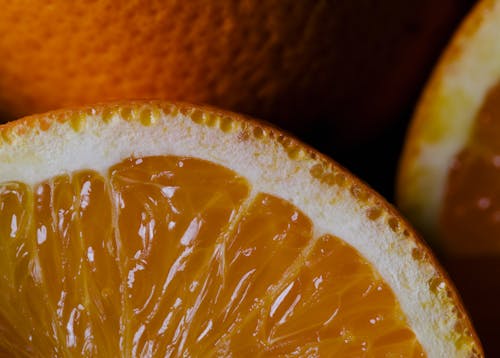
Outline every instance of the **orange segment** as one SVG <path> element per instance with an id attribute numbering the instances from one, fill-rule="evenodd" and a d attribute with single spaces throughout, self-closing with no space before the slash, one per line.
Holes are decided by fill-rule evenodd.
<path id="1" fill-rule="evenodd" d="M 299 351 L 306 356 L 314 354 L 324 355 L 334 351 L 338 356 L 353 355 L 362 355 L 366 352 L 389 352 L 406 356 L 424 356 L 422 349 L 413 332 L 406 326 L 404 317 L 398 309 L 394 309 L 395 300 L 394 295 L 390 289 L 368 263 L 351 247 L 332 235 L 325 235 L 317 240 L 305 259 L 304 263 L 291 282 L 286 282 L 267 308 L 269 320 L 269 339 L 277 346 L 271 351 L 282 354 L 291 352 L 297 341 L 302 343 Z M 317 339 L 322 344 L 313 344 Z"/>
<path id="2" fill-rule="evenodd" d="M 0 260 L 1 273 L 0 278 L 3 290 L 0 296 L 0 304 L 2 308 L 0 312 L 0 352 L 7 354 L 22 354 L 27 346 L 40 343 L 38 337 L 33 337 L 33 331 L 37 325 L 42 328 L 47 328 L 44 322 L 50 322 L 51 316 L 43 317 L 45 311 L 32 315 L 28 308 L 33 300 L 37 301 L 40 296 L 33 278 L 37 273 L 33 266 L 30 267 L 30 254 L 33 250 L 34 242 L 26 242 L 26 237 L 33 235 L 27 231 L 33 223 L 31 215 L 33 205 L 31 192 L 27 186 L 20 183 L 4 183 L 0 189 L 0 234 L 2 238 L 0 242 L 0 253 L 4 259 Z M 18 321 L 19 315 L 27 316 L 26 320 Z M 35 293 L 32 297 L 26 292 Z M 43 329 L 42 336 L 47 332 Z M 43 340 L 49 337 L 40 337 Z"/>
<path id="3" fill-rule="evenodd" d="M 194 158 L 159 156 L 130 159 L 111 167 L 108 179 L 91 170 L 58 176 L 31 188 L 19 183 L 2 183 L 0 194 L 2 233 L 1 248 L 3 256 L 1 288 L 2 295 L 1 315 L 6 321 L 5 330 L 0 331 L 2 348 L 13 355 L 20 346 L 26 355 L 35 350 L 41 354 L 104 356 L 151 354 L 158 356 L 177 354 L 199 355 L 210 351 L 213 356 L 265 352 L 270 355 L 298 353 L 309 356 L 322 353 L 359 355 L 365 352 L 389 352 L 411 356 L 425 355 L 390 289 L 368 263 L 350 246 L 330 234 L 314 240 L 312 222 L 292 204 L 268 194 L 249 195 L 249 182 L 225 168 Z"/>
<path id="4" fill-rule="evenodd" d="M 191 323 L 195 303 L 207 278 L 215 245 L 220 245 L 232 217 L 248 194 L 248 182 L 229 171 L 200 160 L 171 157 L 151 157 L 153 158 L 132 159 L 112 167 L 110 171 L 114 205 L 117 210 L 116 215 L 122 276 L 121 280 L 124 291 L 121 330 L 121 349 L 134 355 L 145 349 L 161 356 L 168 352 L 186 350 L 185 341 L 192 330 Z"/>

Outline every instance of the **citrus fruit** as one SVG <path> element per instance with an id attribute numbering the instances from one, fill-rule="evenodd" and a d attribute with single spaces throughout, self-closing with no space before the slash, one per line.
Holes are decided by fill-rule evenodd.
<path id="1" fill-rule="evenodd" d="M 160 102 L 124 102 L 70 110 L 62 110 L 25 118 L 0 127 L 0 268 L 0 351 L 11 356 L 231 356 L 429 356 L 482 356 L 481 346 L 453 288 L 427 248 L 392 207 L 338 165 L 277 130 L 239 116 L 209 108 Z"/>
<path id="2" fill-rule="evenodd" d="M 398 190 L 399 204 L 429 236 L 438 239 L 445 249 L 456 254 L 500 254 L 500 241 L 492 239 L 491 234 L 499 232 L 499 221 L 494 216 L 499 201 L 495 199 L 499 162 L 495 155 L 498 151 L 499 128 L 498 119 L 500 98 L 497 84 L 500 77 L 500 46 L 496 46 L 494 29 L 500 25 L 500 5 L 495 1 L 483 1 L 475 9 L 461 27 L 437 67 L 424 93 L 413 119 L 402 158 Z M 473 218 L 465 223 L 463 218 Z M 468 239 L 473 234 L 475 240 Z"/>
<path id="3" fill-rule="evenodd" d="M 440 61 L 429 83 L 417 108 L 407 139 L 399 173 L 398 192 L 398 201 L 401 208 L 409 217 L 443 253 L 443 257 L 448 261 L 447 266 L 463 295 L 485 345 L 486 351 L 496 349 L 493 357 L 499 354 L 497 339 L 498 334 L 497 325 L 500 315 L 497 303 L 500 298 L 500 283 L 498 274 L 500 270 L 500 154 L 499 150 L 500 132 L 500 46 L 497 40 L 497 34 L 500 27 L 500 2 L 486 0 L 480 2 L 459 29 Z"/>
<path id="4" fill-rule="evenodd" d="M 129 0 L 125 3 L 115 0 L 69 2 L 62 0 L 36 2 L 1 0 L 0 5 L 0 110 L 6 119 L 71 105 L 116 99 L 158 98 L 208 103 L 250 114 L 274 122 L 307 138 L 326 131 L 325 145 L 371 137 L 398 114 L 416 92 L 430 64 L 454 23 L 462 14 L 463 0 L 419 0 L 407 1 L 391 0 L 378 4 L 366 0 L 318 1 L 270 0 L 260 1 L 226 0 L 219 1 Z"/>

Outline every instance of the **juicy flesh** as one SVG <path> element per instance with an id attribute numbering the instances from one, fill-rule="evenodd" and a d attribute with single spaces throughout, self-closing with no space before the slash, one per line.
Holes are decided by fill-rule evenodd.
<path id="1" fill-rule="evenodd" d="M 52 178 L 32 188 L 20 182 L 0 184 L 0 355 L 17 356 L 233 356 L 272 356 L 287 354 L 313 357 L 322 354 L 337 356 L 381 356 L 389 352 L 396 356 L 424 356 L 423 351 L 390 289 L 373 268 L 356 250 L 332 235 L 314 237 L 312 221 L 288 202 L 264 193 L 253 193 L 248 182 L 228 169 L 198 159 L 163 156 L 127 160 L 112 167 L 106 176 L 89 170 Z"/>
<path id="2" fill-rule="evenodd" d="M 440 229 L 442 234 L 444 247 L 447 252 L 462 255 L 476 255 L 499 256 L 500 252 L 500 122 L 500 84 L 497 84 L 489 93 L 475 119 L 472 136 L 468 144 L 457 157 L 449 173 L 441 217 Z"/>

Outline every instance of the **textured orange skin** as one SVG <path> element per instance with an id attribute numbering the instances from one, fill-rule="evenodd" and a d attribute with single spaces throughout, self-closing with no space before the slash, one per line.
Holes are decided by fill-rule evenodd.
<path id="1" fill-rule="evenodd" d="M 134 98 L 163 98 L 207 103 L 249 114 L 274 122 L 306 137 L 320 130 L 328 132 L 329 139 L 346 142 L 363 137 L 371 137 L 399 113 L 415 93 L 441 43 L 460 14 L 460 0 L 441 0 L 438 5 L 432 0 L 409 1 L 389 0 L 377 4 L 368 0 L 317 1 L 273 0 L 260 1 L 234 0 L 215 1 L 133 0 L 121 3 L 115 0 L 69 2 L 61 0 L 35 2 L 24 0 L 14 1 L 0 0 L 0 110 L 4 120 L 56 108 L 108 100 Z"/>

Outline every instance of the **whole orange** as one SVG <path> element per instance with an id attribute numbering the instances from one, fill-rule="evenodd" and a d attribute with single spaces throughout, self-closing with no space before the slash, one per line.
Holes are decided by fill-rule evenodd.
<path id="1" fill-rule="evenodd" d="M 398 114 L 416 92 L 443 40 L 459 15 L 463 0 L 388 0 L 381 2 L 366 0 L 309 1 L 283 0 L 232 0 L 210 1 L 143 0 L 53 1 L 0 0 L 0 111 L 5 119 L 65 106 L 125 98 L 163 98 L 208 103 L 253 115 L 274 122 L 308 139 L 312 133 L 328 133 L 328 140 L 351 142 L 373 135 Z"/>

